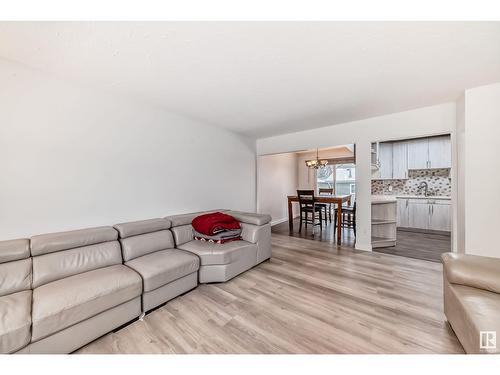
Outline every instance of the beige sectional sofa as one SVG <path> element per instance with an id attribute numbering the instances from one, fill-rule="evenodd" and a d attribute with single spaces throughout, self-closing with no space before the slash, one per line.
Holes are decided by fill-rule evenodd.
<path id="1" fill-rule="evenodd" d="M 447 319 L 461 343 L 467 353 L 500 353 L 500 342 L 497 343 L 496 348 L 488 346 L 488 340 L 494 331 L 500 339 L 500 259 L 487 257 L 461 254 L 446 253 L 442 255 L 444 283 L 444 309 Z M 480 332 L 484 332 L 482 338 Z"/>
<path id="2" fill-rule="evenodd" d="M 13 240 L 0 242 L 0 353 L 69 353 L 105 334 L 139 317 L 144 313 L 195 287 L 200 283 L 226 281 L 242 272 L 271 257 L 270 216 L 231 211 L 225 211 L 240 220 L 243 229 L 242 240 L 220 245 L 193 240 L 191 220 L 201 213 L 190 214 L 118 224 L 113 227 L 102 227 L 39 235 L 26 239 Z"/>

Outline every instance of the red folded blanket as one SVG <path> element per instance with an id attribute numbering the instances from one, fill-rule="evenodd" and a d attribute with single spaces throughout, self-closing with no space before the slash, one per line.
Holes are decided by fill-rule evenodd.
<path id="1" fill-rule="evenodd" d="M 228 230 L 240 229 L 240 224 L 234 217 L 220 212 L 212 213 L 201 215 L 193 219 L 192 224 L 193 228 L 198 232 L 209 236 L 213 236 L 223 231 Z"/>
<path id="2" fill-rule="evenodd" d="M 234 241 L 240 240 L 241 238 L 240 236 L 232 238 L 218 239 L 219 240 L 208 239 L 204 237 L 200 237 L 195 235 L 194 238 L 194 239 L 199 241 L 212 243 L 219 244 L 223 244 Z"/>

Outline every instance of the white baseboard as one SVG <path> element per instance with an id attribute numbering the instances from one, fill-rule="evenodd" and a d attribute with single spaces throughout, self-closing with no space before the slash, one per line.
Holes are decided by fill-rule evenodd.
<path id="1" fill-rule="evenodd" d="M 271 226 L 272 226 L 283 223 L 284 222 L 288 221 L 288 217 L 284 217 L 286 218 L 283 218 L 271 221 Z M 295 214 L 294 219 L 300 216 L 296 215 Z"/>
<path id="2" fill-rule="evenodd" d="M 271 221 L 271 226 L 272 226 L 283 223 L 284 222 L 288 221 L 288 217 L 284 218 L 283 218 Z"/>
<path id="3" fill-rule="evenodd" d="M 372 246 L 371 244 L 367 244 L 359 243 L 356 242 L 355 247 L 356 250 L 367 251 L 372 251 Z"/>

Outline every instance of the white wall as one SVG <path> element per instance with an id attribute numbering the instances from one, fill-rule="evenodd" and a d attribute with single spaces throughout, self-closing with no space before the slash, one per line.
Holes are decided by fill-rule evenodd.
<path id="1" fill-rule="evenodd" d="M 114 224 L 118 222 L 151 218 L 170 214 L 216 208 L 230 208 L 254 211 L 256 202 L 255 143 L 225 131 L 154 108 L 131 98 L 121 97 L 84 87 L 74 86 L 8 62 L 0 61 L 0 240 L 47 232 L 94 226 Z"/>
<path id="2" fill-rule="evenodd" d="M 499 155 L 500 125 L 500 83 L 491 85 L 472 89 L 465 91 L 465 127 L 464 131 L 465 137 L 464 148 L 465 153 L 464 163 L 465 167 L 464 182 L 465 211 L 460 219 L 464 219 L 465 227 L 465 253 L 496 257 L 500 257 L 500 247 L 498 239 L 498 234 L 500 226 L 500 162 Z"/>
<path id="3" fill-rule="evenodd" d="M 337 125 L 261 139 L 257 140 L 257 154 L 261 155 L 294 151 L 304 149 L 329 147 L 335 145 L 356 143 L 357 208 L 358 206 L 356 248 L 363 250 L 371 250 L 371 179 L 370 152 L 371 142 L 441 134 L 455 132 L 456 103 L 446 103 L 441 105 L 434 106 Z"/>
<path id="4" fill-rule="evenodd" d="M 456 148 L 455 153 L 457 164 L 457 170 L 455 174 L 457 181 L 455 185 L 456 187 L 456 203 L 455 207 L 456 211 L 454 226 L 456 228 L 454 240 L 457 245 L 457 250 L 460 254 L 465 252 L 465 238 L 466 234 L 465 221 L 465 186 L 466 182 L 465 177 L 465 159 L 466 155 L 465 146 L 465 95 L 461 95 L 456 104 Z"/>
<path id="5" fill-rule="evenodd" d="M 317 190 L 317 183 L 316 178 L 317 174 L 317 170 L 306 167 L 305 160 L 316 159 L 316 152 L 306 152 L 297 154 L 298 184 L 298 189 L 310 189 Z M 324 159 L 347 158 L 353 157 L 353 151 L 347 147 L 342 147 L 333 149 L 319 152 L 319 157 Z"/>
<path id="6" fill-rule="evenodd" d="M 306 166 L 305 162 L 306 160 L 315 159 L 316 155 L 312 156 L 308 154 L 299 154 L 297 157 L 297 189 L 311 189 L 316 190 L 316 170 L 310 168 Z"/>
<path id="7" fill-rule="evenodd" d="M 272 219 L 272 225 L 288 220 L 288 206 L 286 196 L 295 194 L 297 187 L 297 156 L 293 153 L 287 153 L 285 154 L 268 155 L 258 157 L 257 164 L 257 211 L 260 213 L 267 213 L 271 215 Z"/>

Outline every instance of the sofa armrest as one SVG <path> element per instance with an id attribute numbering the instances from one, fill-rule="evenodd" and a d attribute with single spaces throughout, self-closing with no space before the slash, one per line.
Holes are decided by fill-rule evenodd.
<path id="1" fill-rule="evenodd" d="M 264 225 L 268 223 L 272 220 L 270 215 L 266 214 L 262 214 L 252 213 L 237 211 L 230 211 L 226 213 L 232 216 L 237 220 L 240 222 L 250 224 L 257 225 L 259 226 Z"/>
<path id="2" fill-rule="evenodd" d="M 271 237 L 271 227 L 269 223 L 262 225 L 255 225 L 242 222 L 241 224 L 242 232 L 242 238 L 243 240 L 257 245 L 257 264 L 267 259 L 271 258 L 272 254 Z"/>
<path id="3" fill-rule="evenodd" d="M 261 226 L 240 222 L 242 231 L 241 235 L 243 240 L 252 243 L 257 243 L 263 239 L 267 239 L 267 234 L 271 232 L 269 224 Z"/>
<path id="4" fill-rule="evenodd" d="M 493 292 L 500 293 L 500 259 L 496 258 L 450 253 L 446 253 L 442 255 L 442 261 L 444 268 L 444 275 L 449 283 L 463 285 Z"/>

